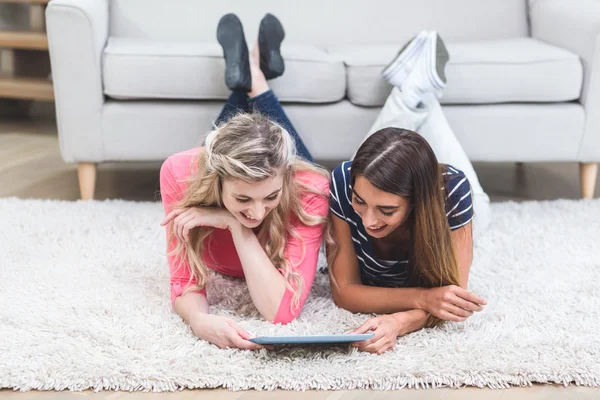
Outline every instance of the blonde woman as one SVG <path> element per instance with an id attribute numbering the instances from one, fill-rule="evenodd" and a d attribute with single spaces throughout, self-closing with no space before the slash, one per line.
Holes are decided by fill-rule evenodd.
<path id="1" fill-rule="evenodd" d="M 299 137 L 294 138 L 277 120 L 291 126 L 273 93 L 269 89 L 258 62 L 255 57 L 251 65 L 253 78 L 250 94 L 240 90 L 231 94 L 234 100 L 226 104 L 214 130 L 206 137 L 205 146 L 173 155 L 164 162 L 160 174 L 161 194 L 166 216 L 161 224 L 166 225 L 173 308 L 190 326 L 196 336 L 223 348 L 258 349 L 262 347 L 249 341 L 251 335 L 239 327 L 233 319 L 210 314 L 205 288 L 209 278 L 208 268 L 226 275 L 245 277 L 252 301 L 264 319 L 276 323 L 288 323 L 299 315 L 313 283 L 318 255 L 329 210 L 329 178 L 327 172 L 297 156 Z M 256 112 L 250 113 L 249 103 L 253 103 Z"/>

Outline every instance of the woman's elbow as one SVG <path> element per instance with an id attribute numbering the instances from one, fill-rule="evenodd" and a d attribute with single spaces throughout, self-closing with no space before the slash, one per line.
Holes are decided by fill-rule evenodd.
<path id="1" fill-rule="evenodd" d="M 280 312 L 272 318 L 265 318 L 265 320 L 274 324 L 277 324 L 286 325 L 292 322 L 299 317 L 301 309 L 297 311 L 291 311 L 287 313 L 282 313 Z"/>
<path id="2" fill-rule="evenodd" d="M 284 316 L 277 316 L 270 321 L 271 323 L 276 324 L 286 325 L 290 323 L 295 320 L 298 316 L 299 315 L 288 315 Z"/>
<path id="3" fill-rule="evenodd" d="M 340 308 L 345 308 L 343 302 L 344 304 L 343 298 L 338 291 L 333 288 L 332 289 L 332 297 L 335 305 Z"/>
<path id="4" fill-rule="evenodd" d="M 332 294 L 333 300 L 335 305 L 340 308 L 348 311 L 354 313 L 360 312 L 351 301 L 348 301 L 348 296 L 346 296 L 340 291 L 336 290 L 332 290 Z"/>
<path id="5" fill-rule="evenodd" d="M 272 309 L 265 312 L 261 312 L 263 319 L 268 322 L 275 324 L 280 324 L 285 325 L 291 322 L 296 319 L 299 315 L 301 311 L 301 306 L 297 309 L 293 309 L 289 303 L 289 302 L 281 300 L 283 301 Z"/>

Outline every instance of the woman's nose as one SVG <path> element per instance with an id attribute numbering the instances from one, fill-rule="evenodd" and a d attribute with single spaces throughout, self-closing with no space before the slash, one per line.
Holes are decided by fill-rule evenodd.
<path id="1" fill-rule="evenodd" d="M 372 210 L 368 209 L 362 214 L 363 224 L 365 226 L 372 226 L 376 224 L 377 219 Z"/>
<path id="2" fill-rule="evenodd" d="M 252 209 L 252 218 L 259 220 L 263 219 L 263 218 L 265 214 L 265 207 L 261 204 L 263 203 L 256 203 L 256 204 Z"/>

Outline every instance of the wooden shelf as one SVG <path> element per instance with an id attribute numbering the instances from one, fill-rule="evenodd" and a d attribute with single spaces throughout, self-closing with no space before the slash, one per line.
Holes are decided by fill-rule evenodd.
<path id="1" fill-rule="evenodd" d="M 47 35 L 43 32 L 21 31 L 0 31 L 0 47 L 7 48 L 21 49 L 38 50 L 48 50 L 48 42 Z"/>
<path id="2" fill-rule="evenodd" d="M 50 101 L 54 100 L 54 94 L 52 82 L 47 78 L 49 70 L 48 53 L 49 44 L 45 29 L 45 9 L 50 0 L 0 0 L 0 4 L 12 3 L 30 5 L 26 8 L 28 16 L 27 29 L 10 29 L 0 30 L 0 50 L 2 50 L 2 65 L 0 65 L 0 98 Z M 32 101 L 19 103 L 32 105 Z"/>
<path id="3" fill-rule="evenodd" d="M 0 77 L 0 98 L 10 98 L 36 100 L 54 100 L 54 95 L 52 82 L 44 78 L 16 77 Z"/>
<path id="4" fill-rule="evenodd" d="M 33 4 L 45 4 L 49 3 L 50 0 L 0 0 L 0 3 L 14 3 Z"/>

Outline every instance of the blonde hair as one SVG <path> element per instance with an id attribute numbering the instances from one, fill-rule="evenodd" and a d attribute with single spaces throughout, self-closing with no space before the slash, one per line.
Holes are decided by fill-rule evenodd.
<path id="1" fill-rule="evenodd" d="M 188 180 L 188 188 L 182 200 L 176 207 L 223 207 L 222 198 L 222 184 L 225 179 L 240 179 L 252 182 L 259 182 L 283 173 L 283 186 L 279 205 L 265 217 L 257 236 L 267 255 L 275 267 L 281 270 L 286 280 L 288 289 L 294 292 L 292 307 L 298 308 L 304 282 L 301 275 L 295 271 L 296 265 L 291 265 L 284 252 L 288 237 L 299 237 L 289 220 L 294 217 L 307 226 L 323 225 L 329 233 L 329 224 L 327 218 L 308 214 L 304 209 L 302 203 L 302 196 L 307 193 L 314 193 L 328 198 L 329 193 L 322 193 L 294 178 L 295 173 L 299 171 L 312 171 L 328 178 L 328 172 L 297 157 L 294 139 L 282 126 L 257 113 L 248 114 L 244 113 L 235 116 L 225 123 L 218 126 L 205 137 L 205 149 L 197 159 L 198 169 Z M 179 242 L 173 252 L 180 257 L 186 257 L 191 271 L 191 277 L 197 280 L 196 290 L 204 289 L 208 282 L 208 270 L 202 258 L 205 239 L 209 238 L 214 228 L 198 227 L 190 230 L 188 243 Z M 171 239 L 175 236 L 171 230 Z"/>

